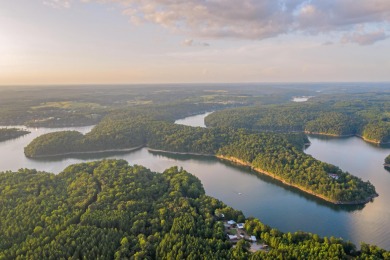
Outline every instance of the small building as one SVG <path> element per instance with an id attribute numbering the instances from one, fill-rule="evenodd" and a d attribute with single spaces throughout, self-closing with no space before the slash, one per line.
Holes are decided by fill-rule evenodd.
<path id="1" fill-rule="evenodd" d="M 229 239 L 232 240 L 237 240 L 238 239 L 237 235 L 228 235 Z"/>
<path id="2" fill-rule="evenodd" d="M 337 180 L 339 179 L 339 176 L 336 174 L 332 173 L 328 173 L 329 176 L 334 179 Z"/>
<path id="3" fill-rule="evenodd" d="M 233 220 L 229 220 L 227 223 L 230 225 L 233 225 L 237 223 Z"/>
<path id="4" fill-rule="evenodd" d="M 237 226 L 239 229 L 243 229 L 244 227 L 244 223 L 238 223 Z"/>
<path id="5" fill-rule="evenodd" d="M 252 235 L 250 238 L 250 241 L 255 242 L 257 241 L 256 237 Z"/>

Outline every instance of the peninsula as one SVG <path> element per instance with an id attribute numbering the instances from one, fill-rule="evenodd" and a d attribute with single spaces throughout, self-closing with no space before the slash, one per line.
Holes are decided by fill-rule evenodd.
<path id="1" fill-rule="evenodd" d="M 385 158 L 384 165 L 385 169 L 389 170 L 390 172 L 390 155 L 389 155 Z"/>
<path id="2" fill-rule="evenodd" d="M 366 94 L 348 96 L 344 95 L 334 96 L 322 96 L 303 103 L 294 103 L 279 105 L 260 105 L 252 107 L 235 108 L 222 110 L 209 115 L 205 118 L 205 122 L 208 127 L 229 127 L 238 129 L 243 128 L 254 131 L 282 132 L 287 133 L 301 132 L 312 134 L 341 137 L 352 136 L 356 136 L 361 138 L 365 141 L 377 144 L 385 144 L 390 142 L 390 119 L 387 108 L 388 102 L 385 97 L 378 95 Z"/>
<path id="3" fill-rule="evenodd" d="M 25 155 L 31 158 L 62 154 L 67 155 L 73 153 L 101 151 L 115 149 L 128 149 L 134 147 L 147 147 L 151 149 L 179 153 L 184 153 L 214 156 L 231 160 L 240 160 L 259 172 L 266 173 L 272 177 L 281 181 L 287 185 L 293 186 L 305 192 L 335 204 L 364 204 L 377 195 L 373 185 L 343 171 L 336 166 L 319 161 L 303 152 L 302 148 L 308 141 L 307 137 L 301 133 L 290 134 L 272 133 L 263 133 L 227 128 L 208 128 L 192 127 L 174 124 L 174 119 L 177 115 L 177 110 L 159 108 L 157 112 L 152 109 L 139 111 L 134 109 L 112 113 L 105 117 L 91 132 L 84 135 L 74 131 L 57 132 L 43 135 L 33 140 L 25 149 Z M 157 120 L 162 117 L 166 120 Z"/>
<path id="4" fill-rule="evenodd" d="M 12 139 L 17 138 L 30 133 L 29 131 L 21 129 L 15 128 L 0 128 L 0 142 Z"/>

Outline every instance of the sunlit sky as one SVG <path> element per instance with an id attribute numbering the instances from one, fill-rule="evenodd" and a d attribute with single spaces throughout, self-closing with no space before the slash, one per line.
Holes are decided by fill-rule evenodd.
<path id="1" fill-rule="evenodd" d="M 198 83 L 215 82 L 259 82 L 390 81 L 390 0 L 384 0 L 185 0 L 0 0 L 0 85 L 25 84 L 104 84 L 192 82 Z"/>

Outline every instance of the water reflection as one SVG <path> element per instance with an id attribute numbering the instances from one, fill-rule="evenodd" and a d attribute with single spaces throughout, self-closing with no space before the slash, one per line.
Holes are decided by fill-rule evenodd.
<path id="1" fill-rule="evenodd" d="M 100 160 L 108 158 L 119 157 L 126 155 L 128 155 L 141 149 L 143 148 L 139 148 L 129 152 L 130 151 L 122 151 L 100 152 L 93 152 L 79 153 L 64 155 L 60 155 L 45 157 L 30 158 L 30 160 L 36 161 L 39 162 L 53 162 L 53 163 L 61 161 L 65 161 L 68 159 L 73 159 L 83 161 Z"/>
<path id="2" fill-rule="evenodd" d="M 33 168 L 50 172 L 58 173 L 71 164 L 107 158 L 125 159 L 131 164 L 139 164 L 157 172 L 161 172 L 173 166 L 181 167 L 197 176 L 202 182 L 207 194 L 223 201 L 230 206 L 243 211 L 246 216 L 255 216 L 265 223 L 286 232 L 301 230 L 318 234 L 322 236 L 329 236 L 342 237 L 358 244 L 362 241 L 378 245 L 390 250 L 390 208 L 388 204 L 390 197 L 390 174 L 383 167 L 384 158 L 390 153 L 390 149 L 369 144 L 358 138 L 324 138 L 310 137 L 311 145 L 305 151 L 316 158 L 336 165 L 349 172 L 373 183 L 380 195 L 374 201 L 363 206 L 354 206 L 334 205 L 299 191 L 294 188 L 284 185 L 268 176 L 255 173 L 250 169 L 211 157 L 183 155 L 164 154 L 156 152 L 150 152 L 145 148 L 130 152 L 115 152 L 92 154 L 81 154 L 68 157 L 43 158 L 31 160 L 25 157 L 22 150 L 34 137 L 48 132 L 62 130 L 76 130 L 86 133 L 93 127 L 85 128 L 50 129 L 39 129 L 26 136 L 0 143 L 0 170 L 16 170 L 20 168 Z"/>
<path id="3" fill-rule="evenodd" d="M 386 148 L 384 149 L 390 148 L 390 143 L 382 144 L 373 143 L 364 141 L 364 140 L 359 137 L 355 136 L 343 136 L 345 137 L 330 136 L 314 134 L 309 134 L 308 136 L 312 138 L 319 139 L 317 140 L 331 141 L 335 140 L 336 141 L 341 141 L 341 142 L 349 140 L 351 138 L 356 138 L 361 139 L 365 143 L 373 147 L 382 148 Z"/>
<path id="4" fill-rule="evenodd" d="M 151 154 L 160 155 L 164 157 L 169 158 L 176 160 L 182 161 L 191 160 L 195 159 L 201 161 L 217 161 L 227 166 L 235 169 L 243 174 L 248 174 L 254 176 L 262 181 L 266 182 L 270 184 L 275 185 L 289 192 L 295 193 L 296 195 L 311 201 L 319 205 L 329 207 L 336 211 L 345 211 L 352 212 L 358 210 L 362 210 L 365 205 L 336 205 L 332 203 L 325 201 L 314 196 L 303 192 L 297 188 L 290 186 L 288 186 L 273 178 L 267 175 L 259 173 L 246 166 L 239 165 L 235 163 L 224 160 L 219 160 L 219 159 L 207 156 L 195 155 L 174 154 L 161 152 L 149 151 Z"/>
<path id="5" fill-rule="evenodd" d="M 358 242 L 363 241 L 367 242 L 374 241 L 378 245 L 384 248 L 390 249 L 390 219 L 387 217 L 390 216 L 390 209 L 387 204 L 390 198 L 390 175 L 383 167 L 384 158 L 390 153 L 389 145 L 381 146 L 368 143 L 357 137 L 336 138 L 332 137 L 326 137 L 310 136 L 311 146 L 306 149 L 306 152 L 318 159 L 324 161 L 337 165 L 343 170 L 348 171 L 364 180 L 368 180 L 373 183 L 379 196 L 373 202 L 366 204 L 365 210 L 354 212 L 347 216 L 348 222 L 348 232 L 354 241 Z"/>
<path id="6" fill-rule="evenodd" d="M 202 114 L 193 116 L 177 120 L 173 123 L 178 124 L 179 124 L 191 126 L 196 127 L 206 127 L 206 126 L 204 122 L 205 117 L 214 112 L 212 111 L 213 112 L 209 112 Z"/>

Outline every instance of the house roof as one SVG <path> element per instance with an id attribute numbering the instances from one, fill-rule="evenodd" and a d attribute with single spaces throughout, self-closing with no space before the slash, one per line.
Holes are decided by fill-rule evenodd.
<path id="1" fill-rule="evenodd" d="M 232 240 L 237 239 L 237 235 L 228 235 L 229 239 Z"/>

